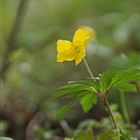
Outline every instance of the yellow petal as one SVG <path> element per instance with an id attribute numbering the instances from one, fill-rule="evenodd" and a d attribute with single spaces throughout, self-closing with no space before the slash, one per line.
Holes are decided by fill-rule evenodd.
<path id="1" fill-rule="evenodd" d="M 72 42 L 65 40 L 58 40 L 57 43 L 57 52 L 58 50 L 57 58 L 57 62 L 70 61 L 74 60 L 76 55 L 72 48 Z"/>
<path id="2" fill-rule="evenodd" d="M 86 54 L 85 53 L 85 49 L 86 48 L 82 47 L 77 55 L 77 58 L 76 56 L 75 61 L 76 65 L 78 65 L 82 60 L 85 56 Z"/>
<path id="3" fill-rule="evenodd" d="M 67 40 L 58 40 L 57 43 L 57 51 L 60 52 L 67 50 L 69 50 L 72 46 L 72 42 L 71 42 Z"/>
<path id="4" fill-rule="evenodd" d="M 91 28 L 86 26 L 84 26 L 80 28 L 75 32 L 73 39 L 73 43 L 75 44 L 80 43 L 82 47 L 83 46 L 86 47 L 88 42 L 95 36 L 95 32 L 94 29 Z"/>

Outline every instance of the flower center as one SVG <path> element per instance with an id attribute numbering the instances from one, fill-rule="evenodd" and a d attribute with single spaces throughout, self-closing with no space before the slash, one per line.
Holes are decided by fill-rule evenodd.
<path id="1" fill-rule="evenodd" d="M 73 43 L 73 50 L 78 53 L 80 51 L 80 47 L 81 45 L 79 41 L 77 41 Z"/>

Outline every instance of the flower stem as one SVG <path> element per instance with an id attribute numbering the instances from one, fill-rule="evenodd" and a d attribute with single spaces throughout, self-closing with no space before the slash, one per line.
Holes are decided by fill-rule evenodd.
<path id="1" fill-rule="evenodd" d="M 97 93 L 98 96 L 99 94 L 99 96 L 103 102 L 106 107 L 109 114 L 112 119 L 114 126 L 115 129 L 117 129 L 117 124 L 114 117 L 112 112 L 109 106 L 109 104 L 107 100 L 104 96 L 105 95 Z M 89 66 L 87 60 L 86 62 L 86 58 L 83 59 L 84 63 L 85 67 L 86 67 L 87 71 L 92 79 L 95 79 L 91 70 Z"/>
<path id="2" fill-rule="evenodd" d="M 110 116 L 113 122 L 115 130 L 116 128 L 117 130 L 117 124 L 115 118 L 114 118 L 112 110 L 110 109 L 108 101 L 107 101 L 105 98 L 104 103 Z"/>
<path id="3" fill-rule="evenodd" d="M 85 66 L 87 70 L 87 71 L 92 79 L 94 79 L 94 77 L 93 73 L 92 73 L 90 68 L 87 62 L 86 58 L 84 58 L 83 61 Z"/>

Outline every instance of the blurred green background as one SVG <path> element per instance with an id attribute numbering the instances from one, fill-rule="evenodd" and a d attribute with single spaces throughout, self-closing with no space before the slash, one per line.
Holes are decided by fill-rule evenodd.
<path id="1" fill-rule="evenodd" d="M 140 0 L 119 0 L 115 1 L 109 0 L 40 0 L 0 0 L 0 121 L 0 134 L 3 136 L 10 136 L 18 140 L 31 140 L 34 136 L 34 130 L 36 127 L 43 126 L 38 130 L 42 135 L 44 129 L 48 131 L 55 128 L 59 134 L 64 135 L 61 131 L 60 124 L 55 118 L 55 111 L 65 102 L 62 100 L 55 101 L 50 99 L 57 91 L 58 87 L 70 81 L 84 79 L 88 78 L 88 75 L 82 63 L 76 67 L 74 62 L 56 63 L 56 41 L 59 39 L 65 39 L 72 40 L 72 37 L 76 28 L 82 25 L 91 26 L 96 30 L 96 37 L 95 41 L 91 43 L 87 49 L 87 59 L 92 69 L 96 75 L 109 68 L 120 69 L 136 66 L 140 66 Z M 75 127 L 79 121 L 88 118 L 95 118 L 98 120 L 104 116 L 104 110 L 98 105 L 87 114 L 84 114 L 79 106 L 77 106 L 65 115 L 65 119 L 69 122 L 71 127 Z M 140 95 L 133 93 L 127 95 L 129 113 L 133 122 L 138 125 L 138 121 L 140 120 Z M 110 99 L 111 101 L 119 104 L 119 98 L 116 92 Z"/>

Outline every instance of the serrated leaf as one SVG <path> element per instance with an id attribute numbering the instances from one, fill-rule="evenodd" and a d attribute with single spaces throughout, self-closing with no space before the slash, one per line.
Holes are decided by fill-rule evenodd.
<path id="1" fill-rule="evenodd" d="M 85 97 L 84 95 L 80 101 L 80 103 L 84 112 L 88 112 L 93 106 L 93 105 L 97 103 L 97 98 L 96 94 L 90 93 L 91 94 L 86 94 Z"/>

